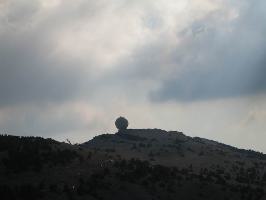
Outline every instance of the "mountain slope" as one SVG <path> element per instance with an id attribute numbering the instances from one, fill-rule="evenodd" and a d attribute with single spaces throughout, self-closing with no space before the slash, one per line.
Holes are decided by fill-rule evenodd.
<path id="1" fill-rule="evenodd" d="M 197 137 L 191 138 L 193 137 L 185 136 L 182 132 L 172 131 L 168 132 L 160 129 L 130 129 L 121 133 L 115 134 L 108 134 L 97 136 L 90 141 L 83 144 L 84 147 L 109 152 L 115 152 L 124 158 L 138 158 L 144 160 L 148 160 L 154 164 L 161 164 L 167 166 L 187 167 L 192 164 L 199 168 L 208 167 L 218 164 L 227 168 L 230 165 L 240 163 L 244 167 L 253 167 L 251 166 L 261 167 L 265 166 L 266 156 L 264 154 L 250 150 L 244 150 L 210 140 Z"/>
<path id="2" fill-rule="evenodd" d="M 211 199 L 224 200 L 229 199 L 240 200 L 244 199 L 251 200 L 266 200 L 266 158 L 264 154 L 252 151 L 242 150 L 210 140 L 187 136 L 180 132 L 172 131 L 168 132 L 160 129 L 129 129 L 115 134 L 108 134 L 100 135 L 89 141 L 79 145 L 73 145 L 62 143 L 49 139 L 30 137 L 0 136 L 0 189 L 1 199 L 130 199 L 184 199 L 206 200 Z"/>

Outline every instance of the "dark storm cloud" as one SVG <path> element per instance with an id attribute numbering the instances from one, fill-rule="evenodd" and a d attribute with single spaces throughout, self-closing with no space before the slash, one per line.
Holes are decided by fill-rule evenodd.
<path id="1" fill-rule="evenodd" d="M 264 1 L 257 1 L 251 3 L 240 11 L 238 17 L 227 24 L 218 20 L 223 17 L 218 15 L 207 16 L 208 18 L 194 23 L 197 23 L 181 33 L 182 43 L 173 52 L 171 56 L 178 70 L 173 72 L 171 76 L 165 78 L 161 83 L 159 89 L 152 92 L 150 97 L 154 101 L 164 101 L 169 100 L 184 101 L 207 100 L 212 99 L 234 97 L 254 95 L 262 93 L 266 93 L 266 40 L 265 36 L 266 32 L 265 17 L 266 6 Z M 196 27 L 203 27 L 200 32 L 194 31 Z"/>
<path id="2" fill-rule="evenodd" d="M 256 72 L 250 72 L 253 74 L 244 74 L 249 72 L 245 70 L 235 72 L 234 73 L 232 69 L 232 74 L 223 71 L 218 69 L 217 70 L 199 71 L 192 71 L 181 73 L 178 78 L 171 80 L 163 82 L 162 88 L 155 92 L 151 96 L 154 101 L 161 101 L 173 99 L 180 101 L 208 100 L 220 98 L 236 97 L 254 95 L 266 92 L 266 83 L 265 76 L 266 70 L 264 66 L 264 68 L 255 68 Z"/>

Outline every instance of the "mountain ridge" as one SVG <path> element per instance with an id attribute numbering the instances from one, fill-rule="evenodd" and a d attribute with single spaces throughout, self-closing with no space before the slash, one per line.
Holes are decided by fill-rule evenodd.
<path id="1" fill-rule="evenodd" d="M 187 200 L 210 200 L 214 199 L 221 200 L 266 200 L 266 158 L 264 154 L 250 150 L 244 150 L 211 140 L 197 137 L 191 137 L 177 131 L 167 131 L 159 129 L 126 129 L 114 134 L 105 134 L 99 135 L 84 143 L 73 145 L 39 137 L 20 137 L 4 135 L 0 136 L 0 192 L 2 200 L 25 199 L 74 199 L 111 200 L 124 198 L 129 199 L 152 199 L 157 200 L 161 199 L 172 200 L 176 199 Z"/>
<path id="2" fill-rule="evenodd" d="M 150 146 L 157 141 L 161 141 L 159 142 L 163 144 L 161 146 L 165 148 L 166 146 L 170 147 L 172 146 L 178 148 L 183 147 L 185 143 L 190 143 L 187 147 L 189 151 L 193 150 L 191 146 L 196 145 L 200 145 L 204 147 L 206 145 L 207 148 L 217 148 L 216 151 L 221 150 L 220 152 L 222 155 L 222 151 L 228 151 L 231 153 L 237 153 L 242 155 L 246 155 L 246 157 L 251 158 L 255 158 L 259 159 L 264 160 L 266 159 L 266 155 L 261 152 L 256 151 L 248 149 L 242 149 L 216 141 L 203 138 L 199 137 L 194 137 L 186 136 L 183 132 L 175 131 L 167 131 L 160 129 L 127 129 L 122 132 L 118 132 L 114 134 L 107 134 L 96 136 L 91 140 L 82 144 L 83 145 L 97 148 L 98 142 L 105 147 L 115 147 L 120 146 L 116 143 L 126 142 L 130 145 L 134 145 L 137 143 L 142 146 L 141 142 L 149 142 L 146 145 Z M 201 150 L 196 149 L 195 152 L 201 153 Z M 168 142 L 166 139 L 171 140 Z M 125 146 L 122 148 L 126 148 Z"/>

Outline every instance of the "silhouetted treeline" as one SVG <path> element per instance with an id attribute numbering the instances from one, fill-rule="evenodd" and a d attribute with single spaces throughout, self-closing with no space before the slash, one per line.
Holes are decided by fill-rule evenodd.
<path id="1" fill-rule="evenodd" d="M 17 136 L 1 135 L 0 138 L 0 152 L 4 153 L 1 161 L 4 166 L 8 172 L 22 172 L 28 170 L 40 171 L 44 165 L 50 164 L 51 165 L 64 164 L 77 157 L 77 153 L 75 151 L 68 149 L 61 149 L 59 145 L 60 143 L 51 139 L 45 139 L 38 137 L 21 137 Z"/>
<path id="2" fill-rule="evenodd" d="M 236 152 L 240 153 L 244 155 L 248 158 L 257 158 L 261 160 L 266 160 L 266 154 L 264 154 L 260 152 L 252 150 L 248 149 L 250 150 L 243 149 L 239 149 L 235 147 L 222 143 L 210 140 L 208 140 L 214 142 L 222 147 L 224 147 Z M 203 143 L 203 144 L 205 143 L 202 138 L 196 137 L 194 137 L 193 140 L 199 142 Z"/>

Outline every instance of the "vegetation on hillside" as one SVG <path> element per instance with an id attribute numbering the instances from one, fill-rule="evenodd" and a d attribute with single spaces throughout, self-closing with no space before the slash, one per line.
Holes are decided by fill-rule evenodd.
<path id="1" fill-rule="evenodd" d="M 84 145 L 72 145 L 38 137 L 21 137 L 4 135 L 0 136 L 0 192 L 2 200 L 31 199 L 97 199 L 101 200 L 116 199 L 152 199 L 156 200 L 163 199 L 182 199 L 206 200 L 210 199 L 223 200 L 262 200 L 266 198 L 266 183 L 265 162 L 259 159 L 250 161 L 251 165 L 229 156 L 231 162 L 224 165 L 218 163 L 209 167 L 200 167 L 196 160 L 190 160 L 191 164 L 184 166 L 178 164 L 174 167 L 161 164 L 157 153 L 152 151 L 156 142 L 163 142 L 153 139 L 128 133 L 122 136 L 108 135 L 99 136 L 97 140 L 108 142 L 115 144 L 130 145 L 130 151 L 137 152 L 141 149 L 148 154 L 149 159 L 126 157 L 119 148 L 112 148 L 108 146 L 90 145 L 91 143 Z M 170 138 L 170 146 L 164 144 L 161 148 L 168 149 L 168 155 L 171 148 L 183 151 L 183 156 L 175 154 L 180 163 L 189 153 L 197 155 L 198 159 L 204 159 L 209 153 L 204 150 L 197 152 L 193 149 L 183 147 L 187 141 L 179 138 Z M 167 142 L 170 137 L 163 135 Z M 223 153 L 223 156 L 228 156 L 228 153 Z M 98 145 L 97 141 L 90 141 Z M 120 138 L 125 143 L 120 143 Z M 134 143 L 136 148 L 131 148 Z"/>

